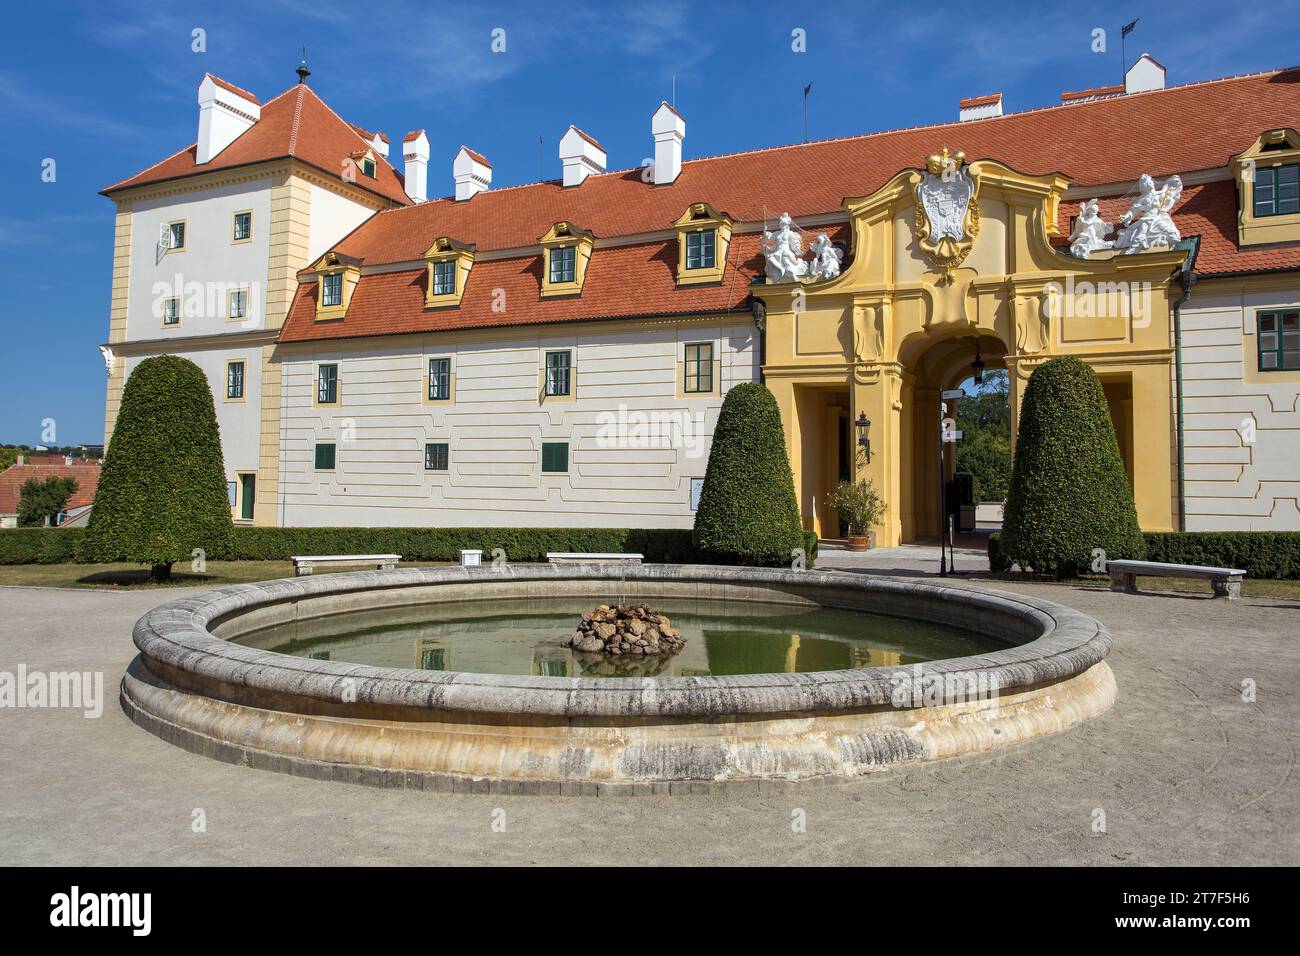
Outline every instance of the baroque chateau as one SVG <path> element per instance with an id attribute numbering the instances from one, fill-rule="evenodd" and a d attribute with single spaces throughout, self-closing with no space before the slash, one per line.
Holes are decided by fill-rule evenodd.
<path id="1" fill-rule="evenodd" d="M 1298 530 L 1300 519 L 1300 70 L 1272 71 L 1166 88 L 1162 65 L 1143 55 L 1120 85 L 1062 95 L 1059 103 L 1012 113 L 999 93 L 961 101 L 956 122 L 705 158 L 689 158 L 685 119 L 667 102 L 646 113 L 653 164 L 612 171 L 597 138 L 571 126 L 560 140 L 556 180 L 493 189 L 491 157 L 415 130 L 397 143 L 339 117 L 310 87 L 304 64 L 298 84 L 269 101 L 209 74 L 199 83 L 197 141 L 103 191 L 117 206 L 109 337 L 106 436 L 111 436 L 122 388 L 135 365 L 151 355 L 180 354 L 205 370 L 218 415 L 232 512 L 238 522 L 293 526 L 533 526 L 690 527 L 715 421 L 728 388 L 762 381 L 777 397 L 805 528 L 838 537 L 831 493 L 842 478 L 870 476 L 888 505 L 876 539 L 886 546 L 937 534 L 941 395 L 982 367 L 1008 370 L 1013 435 L 1018 404 L 1033 369 L 1055 355 L 1078 355 L 1101 377 L 1143 530 Z"/>

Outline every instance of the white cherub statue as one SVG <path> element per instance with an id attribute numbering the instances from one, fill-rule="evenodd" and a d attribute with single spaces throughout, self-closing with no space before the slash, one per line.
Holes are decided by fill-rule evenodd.
<path id="1" fill-rule="evenodd" d="M 1098 200 L 1094 198 L 1080 204 L 1079 211 L 1075 227 L 1069 238 L 1071 255 L 1086 259 L 1094 251 L 1115 248 L 1115 242 L 1106 237 L 1115 228 L 1100 218 Z"/>
<path id="2" fill-rule="evenodd" d="M 825 232 L 819 232 L 810 247 L 813 257 L 811 265 L 811 272 L 817 279 L 832 279 L 840 275 L 843 252 L 832 243 Z"/>
<path id="3" fill-rule="evenodd" d="M 1170 214 L 1173 207 L 1178 202 L 1182 192 L 1182 180 L 1178 175 L 1171 176 L 1162 188 L 1157 188 L 1152 177 L 1143 173 L 1138 182 L 1139 194 L 1119 222 L 1124 227 L 1117 236 L 1115 247 L 1123 249 L 1125 254 L 1133 254 L 1159 248 L 1170 248 L 1181 239 L 1181 235 Z"/>
<path id="4" fill-rule="evenodd" d="M 802 240 L 796 228 L 792 228 L 792 220 L 788 214 L 782 213 L 778 220 L 778 229 L 773 231 L 763 231 L 761 249 L 766 259 L 765 273 L 768 280 L 777 283 L 797 281 L 808 274 L 809 268 L 808 262 L 802 259 L 803 249 Z"/>

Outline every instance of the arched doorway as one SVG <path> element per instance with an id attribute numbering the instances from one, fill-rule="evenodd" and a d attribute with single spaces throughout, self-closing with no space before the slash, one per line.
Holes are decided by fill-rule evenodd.
<path id="1" fill-rule="evenodd" d="M 900 350 L 900 364 L 904 367 L 901 391 L 898 504 L 903 542 L 937 541 L 945 508 L 946 489 L 956 470 L 957 449 L 950 443 L 941 451 L 941 419 L 948 416 L 955 428 L 959 403 L 949 399 L 945 407 L 941 395 L 971 380 L 979 362 L 985 375 L 1006 369 L 1007 346 L 1001 339 L 985 330 L 969 329 L 936 337 L 927 333 L 904 342 Z M 1016 396 L 1009 391 L 1007 397 L 1009 430 L 1014 433 Z"/>

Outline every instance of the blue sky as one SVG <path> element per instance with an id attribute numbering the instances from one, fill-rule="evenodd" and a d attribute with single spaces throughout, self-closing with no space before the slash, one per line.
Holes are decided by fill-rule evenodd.
<path id="1" fill-rule="evenodd" d="M 1145 50 L 1167 65 L 1171 84 L 1292 65 L 1300 58 L 1300 19 L 1278 15 L 1276 5 L 1234 10 L 1218 2 L 1068 4 L 1059 2 L 964 4 L 644 2 L 622 4 L 570 0 L 566 4 L 451 4 L 272 0 L 153 4 L 98 1 L 91 3 L 10 4 L 0 42 L 0 130 L 5 140 L 6 186 L 0 206 L 0 269 L 8 295 L 0 321 L 0 442 L 39 442 L 44 418 L 55 419 L 58 444 L 101 442 L 105 375 L 97 347 L 107 336 L 113 205 L 97 191 L 194 141 L 197 121 L 196 87 L 205 70 L 269 98 L 292 84 L 301 46 L 307 45 L 313 86 L 344 118 L 398 139 L 410 128 L 426 127 L 432 142 L 430 194 L 450 192 L 450 159 L 462 142 L 486 154 L 494 163 L 494 186 L 538 180 L 538 138 L 542 136 L 542 179 L 560 175 L 555 143 L 570 122 L 596 136 L 608 150 L 611 169 L 635 166 L 652 151 L 648 116 L 676 85 L 676 104 L 687 120 L 687 159 L 802 140 L 801 88 L 812 81 L 808 126 L 814 139 L 955 119 L 959 98 L 1001 89 L 1008 111 L 1053 104 L 1062 92 L 1120 80 L 1119 26 L 1141 17 L 1127 45 L 1130 61 Z M 505 29 L 506 52 L 490 51 L 492 29 Z M 42 162 L 56 159 L 57 181 L 41 182 Z M 1092 52 L 1095 28 L 1107 30 L 1107 52 Z M 806 53 L 793 53 L 791 32 L 806 30 Z M 206 53 L 191 51 L 193 29 L 206 32 Z"/>

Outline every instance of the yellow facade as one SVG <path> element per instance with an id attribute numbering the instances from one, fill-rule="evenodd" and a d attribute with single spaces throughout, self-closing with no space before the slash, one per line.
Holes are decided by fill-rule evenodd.
<path id="1" fill-rule="evenodd" d="M 924 249 L 918 238 L 916 188 L 923 180 L 920 170 L 904 170 L 870 196 L 845 200 L 852 234 L 848 263 L 838 278 L 806 285 L 793 283 L 754 287 L 766 308 L 765 381 L 780 405 L 804 525 L 825 537 L 838 537 L 838 520 L 829 498 L 840 478 L 870 477 L 886 499 L 887 513 L 875 532 L 876 544 L 887 546 L 934 536 L 938 532 L 940 393 L 968 379 L 977 350 L 989 369 L 1008 368 L 1013 435 L 1021 395 L 1033 369 L 1055 355 L 1075 355 L 1092 365 L 1102 380 L 1132 480 L 1140 524 L 1145 530 L 1173 530 L 1177 510 L 1172 302 L 1180 290 L 1169 282 L 1186 257 L 1183 250 L 1124 256 L 1106 252 L 1086 261 L 1058 252 L 1051 244 L 1065 180 L 1058 176 L 1027 176 L 985 159 L 967 167 L 978 190 L 963 249 Z M 862 413 L 870 420 L 871 462 L 857 448 L 853 422 Z"/>

